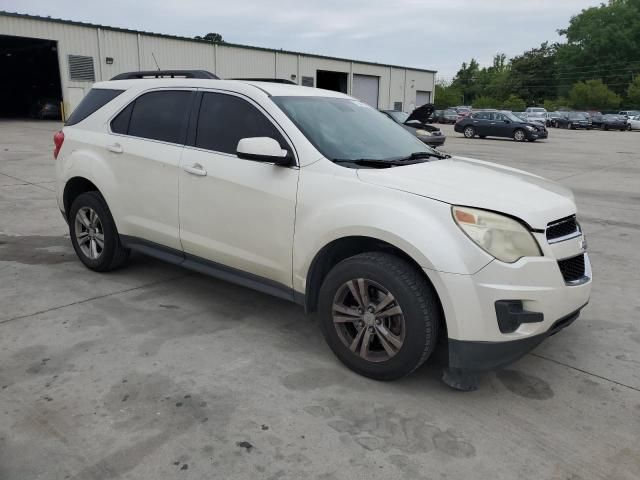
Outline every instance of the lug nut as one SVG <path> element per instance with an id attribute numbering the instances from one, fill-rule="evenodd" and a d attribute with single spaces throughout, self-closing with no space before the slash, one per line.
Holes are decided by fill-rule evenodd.
<path id="1" fill-rule="evenodd" d="M 380 318 L 377 318 L 375 321 L 376 325 L 381 325 L 381 323 L 382 323 Z"/>
<path id="2" fill-rule="evenodd" d="M 369 332 L 372 333 L 374 332 L 374 327 L 372 326 L 369 327 Z"/>
<path id="3" fill-rule="evenodd" d="M 364 310 L 362 308 L 358 308 L 358 312 L 360 315 L 364 314 Z"/>
<path id="4" fill-rule="evenodd" d="M 374 308 L 373 306 L 369 306 L 368 308 L 368 312 L 372 313 L 374 312 Z"/>

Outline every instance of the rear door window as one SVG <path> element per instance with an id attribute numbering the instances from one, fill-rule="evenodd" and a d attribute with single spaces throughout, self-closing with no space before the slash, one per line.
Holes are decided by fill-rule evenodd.
<path id="1" fill-rule="evenodd" d="M 288 149 L 288 145 L 274 124 L 260 111 L 246 100 L 233 95 L 205 92 L 202 97 L 196 133 L 195 146 L 199 148 L 235 155 L 238 143 L 242 138 L 259 137 L 270 137 L 279 142 L 281 148 Z"/>
<path id="2" fill-rule="evenodd" d="M 185 139 L 192 96 L 193 92 L 184 90 L 168 91 L 163 90 L 144 94 L 139 97 L 119 114 L 111 123 L 111 128 L 114 133 L 126 134 L 132 136 L 178 144 L 184 144 Z"/>
<path id="3" fill-rule="evenodd" d="M 65 126 L 69 126 L 74 125 L 82 121 L 108 103 L 122 93 L 125 90 L 107 89 L 102 89 L 94 88 L 85 96 L 72 113 L 65 124 Z"/>

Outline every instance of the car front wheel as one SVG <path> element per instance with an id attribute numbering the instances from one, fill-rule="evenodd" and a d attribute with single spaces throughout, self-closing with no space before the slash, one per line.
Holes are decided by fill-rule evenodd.
<path id="1" fill-rule="evenodd" d="M 522 142 L 526 140 L 526 133 L 521 129 L 516 129 L 513 134 L 513 137 L 515 141 Z"/>
<path id="2" fill-rule="evenodd" d="M 104 199 L 98 192 L 87 192 L 78 196 L 72 203 L 69 213 L 69 223 L 71 240 L 76 253 L 85 266 L 95 271 L 103 272 L 117 269 L 125 263 L 129 255 L 129 250 L 124 248 L 121 244 L 114 220 Z"/>
<path id="3" fill-rule="evenodd" d="M 357 373 L 378 380 L 395 380 L 411 373 L 427 359 L 435 347 L 440 319 L 440 311 L 435 293 L 422 272 L 405 260 L 387 253 L 372 252 L 357 255 L 342 261 L 329 272 L 320 290 L 319 301 L 320 324 L 322 332 L 330 348 L 345 365 Z"/>
<path id="4" fill-rule="evenodd" d="M 467 138 L 473 138 L 475 135 L 476 134 L 475 129 L 473 126 L 468 126 L 464 128 L 464 136 Z"/>

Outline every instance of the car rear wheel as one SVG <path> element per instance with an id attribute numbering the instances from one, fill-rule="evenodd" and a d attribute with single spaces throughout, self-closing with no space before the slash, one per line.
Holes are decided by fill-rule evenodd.
<path id="1" fill-rule="evenodd" d="M 342 363 L 359 374 L 379 380 L 394 380 L 409 374 L 419 367 L 429 356 L 435 347 L 440 319 L 440 311 L 436 295 L 421 271 L 403 259 L 387 253 L 372 252 L 357 255 L 342 261 L 329 272 L 320 290 L 319 301 L 320 326 L 327 343 Z"/>
<path id="2" fill-rule="evenodd" d="M 475 129 L 473 126 L 469 126 L 465 127 L 463 132 L 465 137 L 468 138 L 473 138 L 475 135 L 476 134 Z"/>
<path id="3" fill-rule="evenodd" d="M 522 142 L 526 140 L 526 134 L 524 130 L 520 129 L 516 129 L 513 134 L 513 137 L 515 141 Z"/>
<path id="4" fill-rule="evenodd" d="M 76 253 L 83 264 L 91 270 L 105 272 L 119 268 L 125 263 L 129 255 L 129 250 L 122 246 L 115 224 L 104 198 L 97 192 L 87 192 L 78 196 L 73 202 L 69 212 L 69 223 L 71 240 Z"/>

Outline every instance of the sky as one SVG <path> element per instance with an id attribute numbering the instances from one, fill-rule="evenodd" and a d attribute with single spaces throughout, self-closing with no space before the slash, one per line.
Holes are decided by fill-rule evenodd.
<path id="1" fill-rule="evenodd" d="M 0 10 L 81 21 L 124 28 L 191 37 L 212 32 L 220 33 L 227 42 L 436 70 L 440 78 L 449 79 L 456 73 L 462 62 L 474 57 L 482 66 L 490 65 L 495 53 L 505 53 L 509 58 L 537 46 L 544 41 L 562 41 L 556 30 L 567 26 L 571 17 L 586 8 L 600 4 L 602 0 L 535 0 L 525 1 L 503 0 L 266 0 L 81 0 L 0 0 Z"/>

